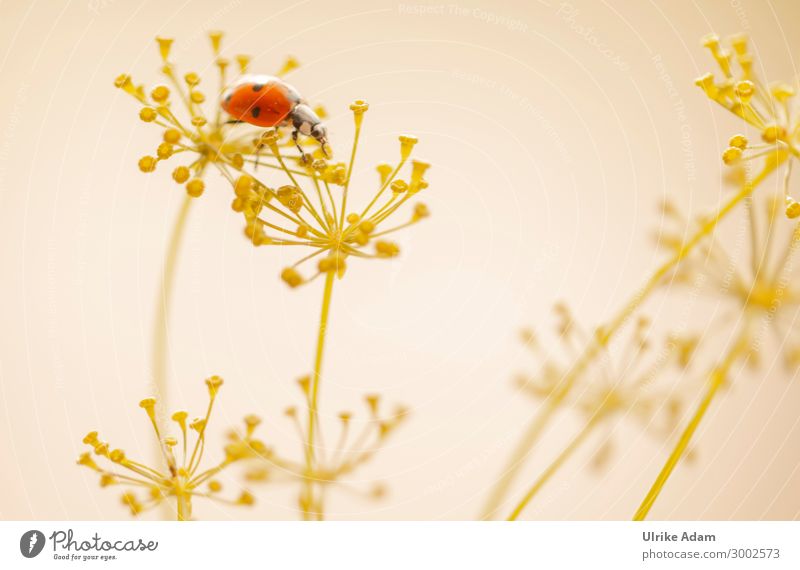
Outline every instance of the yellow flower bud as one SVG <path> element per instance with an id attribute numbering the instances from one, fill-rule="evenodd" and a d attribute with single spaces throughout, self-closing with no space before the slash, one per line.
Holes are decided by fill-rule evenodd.
<path id="1" fill-rule="evenodd" d="M 139 169 L 143 172 L 147 173 L 152 172 L 156 169 L 157 159 L 151 156 L 144 156 L 139 160 L 138 165 Z"/>
<path id="2" fill-rule="evenodd" d="M 282 271 L 281 275 L 281 279 L 288 285 L 292 288 L 295 288 L 299 286 L 303 283 L 303 279 L 301 275 L 293 268 L 287 268 Z"/>
<path id="3" fill-rule="evenodd" d="M 724 151 L 722 155 L 723 162 L 727 165 L 731 165 L 734 164 L 740 160 L 742 155 L 742 151 L 739 147 L 731 146 Z"/>
<path id="4" fill-rule="evenodd" d="M 164 133 L 163 138 L 164 142 L 171 143 L 169 144 L 174 144 L 178 143 L 181 139 L 182 135 L 180 131 L 176 129 L 167 129 Z"/>
<path id="5" fill-rule="evenodd" d="M 151 90 L 151 98 L 155 101 L 159 103 L 164 103 L 168 98 L 170 93 L 168 88 L 164 85 L 160 85 Z"/>
<path id="6" fill-rule="evenodd" d="M 169 143 L 164 142 L 160 144 L 157 149 L 157 154 L 158 158 L 162 160 L 167 159 L 174 153 L 173 146 Z"/>
<path id="7" fill-rule="evenodd" d="M 152 122 L 156 120 L 157 116 L 157 112 L 151 107 L 145 107 L 140 110 L 139 116 L 142 121 L 147 122 Z"/>
<path id="8" fill-rule="evenodd" d="M 173 171 L 172 176 L 175 182 L 182 184 L 188 180 L 190 176 L 190 171 L 187 167 L 183 166 L 179 166 Z"/>
<path id="9" fill-rule="evenodd" d="M 200 178 L 196 178 L 189 181 L 186 185 L 186 190 L 188 195 L 192 197 L 196 198 L 202 195 L 204 191 L 205 187 L 204 183 Z"/>

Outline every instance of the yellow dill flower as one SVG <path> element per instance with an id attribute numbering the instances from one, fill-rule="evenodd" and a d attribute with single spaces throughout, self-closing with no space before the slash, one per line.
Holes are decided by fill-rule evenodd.
<path id="1" fill-rule="evenodd" d="M 522 340 L 541 363 L 535 375 L 521 374 L 515 380 L 519 388 L 545 403 L 506 466 L 483 511 L 482 518 L 489 519 L 496 515 L 515 478 L 544 429 L 558 410 L 578 411 L 584 418 L 583 427 L 534 483 L 512 512 L 510 519 L 516 519 L 541 489 L 571 456 L 586 443 L 591 434 L 603 429 L 605 434 L 593 452 L 591 465 L 597 469 L 604 467 L 612 456 L 614 443 L 611 435 L 617 420 L 637 421 L 645 431 L 661 438 L 669 437 L 677 424 L 682 406 L 680 400 L 671 387 L 656 384 L 670 365 L 688 366 L 697 344 L 696 339 L 671 335 L 659 350 L 654 350 L 649 333 L 649 319 L 642 317 L 638 318 L 627 342 L 619 353 L 612 353 L 604 343 L 603 354 L 581 378 L 579 383 L 568 382 L 569 372 L 576 354 L 584 345 L 603 335 L 602 329 L 591 333 L 578 325 L 566 305 L 559 303 L 554 307 L 558 320 L 556 328 L 561 348 L 554 353 L 545 351 L 538 341 L 534 332 L 528 329 L 522 332 Z"/>
<path id="2" fill-rule="evenodd" d="M 233 463 L 246 458 L 267 456 L 268 451 L 261 441 L 253 438 L 253 431 L 258 424 L 258 419 L 254 416 L 245 417 L 246 431 L 237 446 L 227 446 L 224 460 L 211 467 L 201 469 L 205 446 L 207 428 L 215 400 L 223 381 L 220 377 L 214 376 L 205 380 L 209 393 L 209 401 L 205 416 L 191 419 L 186 411 L 175 412 L 172 417 L 180 432 L 180 438 L 163 434 L 156 420 L 156 398 L 144 398 L 139 405 L 144 409 L 148 416 L 161 450 L 163 464 L 153 467 L 131 460 L 121 448 L 112 449 L 108 443 L 101 440 L 97 431 L 89 432 L 82 441 L 94 451 L 81 454 L 77 463 L 98 472 L 101 487 L 119 485 L 130 488 L 120 498 L 134 516 L 174 497 L 178 520 L 190 520 L 192 515 L 192 500 L 197 497 L 204 498 L 227 504 L 250 505 L 255 501 L 249 491 L 242 491 L 237 499 L 226 499 L 217 495 L 223 486 L 215 477 Z M 99 457 L 113 465 L 107 468 L 98 463 Z M 194 443 L 189 442 L 194 432 Z"/>
<path id="3" fill-rule="evenodd" d="M 345 411 L 338 413 L 339 431 L 335 445 L 320 449 L 320 453 L 315 454 L 310 471 L 305 462 L 285 458 L 271 449 L 256 456 L 250 454 L 249 468 L 245 472 L 245 479 L 250 482 L 277 481 L 293 481 L 299 483 L 298 506 L 306 517 L 321 520 L 324 516 L 324 500 L 327 495 L 326 489 L 344 485 L 350 491 L 372 499 L 381 498 L 385 493 L 384 486 L 377 484 L 365 490 L 354 488 L 344 479 L 373 458 L 380 448 L 410 414 L 407 408 L 398 405 L 388 416 L 380 412 L 380 396 L 371 394 L 364 397 L 367 410 L 367 419 L 361 419 L 352 413 Z M 285 415 L 293 422 L 299 441 L 303 447 L 307 446 L 308 437 L 307 430 L 299 416 L 297 408 L 292 406 L 285 409 Z M 247 445 L 246 435 L 237 430 L 231 430 L 228 435 L 230 442 L 229 447 L 236 449 Z M 303 377 L 297 381 L 306 398 L 310 395 L 311 377 Z M 310 482 L 321 491 L 313 494 Z"/>
<path id="4" fill-rule="evenodd" d="M 348 200 L 352 173 L 358 147 L 363 118 L 369 106 L 364 101 L 355 101 L 351 106 L 355 121 L 355 133 L 349 163 L 332 163 L 322 158 L 304 155 L 296 169 L 289 168 L 281 154 L 276 131 L 265 131 L 260 139 L 276 158 L 286 177 L 284 184 L 268 185 L 253 173 L 242 174 L 237 177 L 227 173 L 236 194 L 231 207 L 245 217 L 245 235 L 255 246 L 304 246 L 313 251 L 282 271 L 280 278 L 293 289 L 322 274 L 335 273 L 340 277 L 345 273 L 347 258 L 391 258 L 400 254 L 399 246 L 387 238 L 392 234 L 429 216 L 429 210 L 423 202 L 415 204 L 406 220 L 386 229 L 387 220 L 428 185 L 424 177 L 429 164 L 409 158 L 417 139 L 411 136 L 400 136 L 400 158 L 395 166 L 384 164 L 378 165 L 379 184 L 367 202 L 356 209 L 349 209 Z M 315 258 L 317 263 L 310 276 L 302 274 L 299 266 Z M 397 177 L 410 159 L 411 166 L 406 180 Z M 308 176 L 302 185 L 299 177 L 302 173 Z"/>
<path id="5" fill-rule="evenodd" d="M 778 338 L 787 369 L 793 370 L 800 366 L 800 334 L 795 325 L 800 303 L 800 289 L 794 280 L 796 254 L 800 244 L 800 223 L 788 228 L 779 222 L 779 216 L 783 208 L 783 198 L 767 194 L 748 200 L 745 221 L 747 234 L 746 249 L 743 256 L 736 256 L 730 253 L 724 239 L 718 239 L 704 243 L 669 278 L 673 284 L 688 286 L 694 290 L 732 301 L 731 309 L 720 318 L 717 327 L 732 327 L 743 317 L 747 321 L 754 321 L 751 330 L 756 330 L 755 323 L 760 322 Z M 664 208 L 665 217 L 672 227 L 655 236 L 658 244 L 672 250 L 683 246 L 679 235 L 698 221 L 690 221 L 675 204 L 667 203 Z M 760 352 L 764 348 L 763 335 L 748 333 L 742 342 L 749 366 L 758 366 Z"/>
<path id="6" fill-rule="evenodd" d="M 139 169 L 146 173 L 153 172 L 163 163 L 174 157 L 192 157 L 172 170 L 172 179 L 185 187 L 188 197 L 200 197 L 205 191 L 204 176 L 209 165 L 239 170 L 247 163 L 257 163 L 262 156 L 269 160 L 270 154 L 259 140 L 260 129 L 254 129 L 230 123 L 224 115 L 219 104 L 219 96 L 228 84 L 228 69 L 231 62 L 220 55 L 222 32 L 211 32 L 209 36 L 218 73 L 218 85 L 206 92 L 202 89 L 200 76 L 191 70 L 181 77 L 170 57 L 173 39 L 158 37 L 157 42 L 162 62 L 161 71 L 167 82 L 148 89 L 143 85 L 136 85 L 128 74 L 122 74 L 116 78 L 115 85 L 141 102 L 139 117 L 142 121 L 155 124 L 162 129 L 162 141 L 151 155 L 146 155 L 139 160 Z M 250 60 L 249 56 L 239 54 L 236 58 L 240 74 L 246 73 Z M 278 72 L 279 77 L 298 67 L 297 61 L 290 57 Z M 262 160 L 259 164 L 276 169 L 276 165 Z M 294 142 L 287 137 L 281 144 L 294 146 Z M 321 116 L 325 116 L 324 108 L 319 107 L 314 110 Z M 210 101 L 211 111 L 205 109 L 206 102 Z M 183 113 L 178 112 L 176 105 L 183 106 Z"/>
<path id="7" fill-rule="evenodd" d="M 184 187 L 186 194 L 173 226 L 167 248 L 155 310 L 152 354 L 154 391 L 163 400 L 168 394 L 168 316 L 174 291 L 175 272 L 192 202 L 205 192 L 208 169 L 222 171 L 229 177 L 231 171 L 239 172 L 246 164 L 260 164 L 267 168 L 279 168 L 259 137 L 262 131 L 246 125 L 232 124 L 221 108 L 219 98 L 230 83 L 228 76 L 231 62 L 221 55 L 222 32 L 211 31 L 209 37 L 218 77 L 217 84 L 206 88 L 199 74 L 192 71 L 181 74 L 170 57 L 174 39 L 161 37 L 156 38 L 164 83 L 149 87 L 135 83 L 129 75 L 123 74 L 116 78 L 114 85 L 140 102 L 139 118 L 144 122 L 156 125 L 161 131 L 161 141 L 152 154 L 139 158 L 138 167 L 144 173 L 154 172 L 168 161 L 181 163 L 173 167 L 171 174 L 173 181 Z M 279 78 L 299 66 L 298 61 L 290 56 L 276 74 Z M 250 56 L 237 55 L 235 59 L 239 74 L 248 72 Z M 280 144 L 295 147 L 296 142 L 287 136 Z M 313 110 L 320 117 L 326 117 L 324 109 L 318 107 Z M 298 144 L 310 143 L 304 137 Z"/>
<path id="8" fill-rule="evenodd" d="M 747 136 L 739 133 L 730 138 L 729 145 L 722 155 L 723 161 L 730 166 L 749 160 L 766 157 L 783 162 L 788 156 L 800 157 L 800 115 L 791 103 L 796 91 L 789 83 L 780 81 L 766 84 L 754 73 L 753 58 L 748 49 L 746 36 L 741 34 L 729 38 L 726 49 L 715 34 L 709 34 L 703 40 L 703 45 L 708 48 L 722 72 L 722 77 L 718 82 L 710 72 L 697 79 L 696 83 L 710 99 L 718 103 L 740 118 L 757 131 L 762 143 L 751 146 Z M 787 164 L 784 192 L 785 212 L 790 219 L 800 216 L 800 204 L 788 194 L 788 183 L 793 162 Z"/>

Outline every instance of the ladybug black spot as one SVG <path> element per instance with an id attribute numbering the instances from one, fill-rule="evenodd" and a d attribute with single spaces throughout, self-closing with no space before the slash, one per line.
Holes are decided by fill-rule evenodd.
<path id="1" fill-rule="evenodd" d="M 261 108 L 257 106 L 252 108 L 251 113 L 254 118 L 256 118 L 259 116 Z"/>
<path id="2" fill-rule="evenodd" d="M 257 92 L 261 90 L 264 86 L 264 84 L 255 84 L 252 86 L 252 90 L 255 92 Z"/>
<path id="3" fill-rule="evenodd" d="M 230 103 L 232 96 L 232 94 L 228 94 L 225 98 L 225 102 L 228 103 Z"/>

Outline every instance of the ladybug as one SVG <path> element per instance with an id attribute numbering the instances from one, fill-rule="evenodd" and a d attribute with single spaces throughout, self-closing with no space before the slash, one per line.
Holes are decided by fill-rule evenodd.
<path id="1" fill-rule="evenodd" d="M 276 77 L 265 75 L 255 75 L 249 74 L 241 77 L 223 92 L 221 108 L 233 118 L 233 123 L 245 122 L 260 127 L 275 127 L 292 125 L 294 129 L 292 135 L 295 145 L 304 153 L 297 140 L 299 134 L 313 137 L 319 142 L 324 153 L 328 156 L 327 141 L 327 130 L 318 116 L 304 100 L 295 88 Z"/>

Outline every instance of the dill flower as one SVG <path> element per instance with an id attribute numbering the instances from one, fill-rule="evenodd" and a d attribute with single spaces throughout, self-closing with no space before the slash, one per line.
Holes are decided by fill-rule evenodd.
<path id="1" fill-rule="evenodd" d="M 764 342 L 763 334 L 757 332 L 756 325 L 761 324 L 778 339 L 786 368 L 791 371 L 800 367 L 800 333 L 796 330 L 795 323 L 800 305 L 800 289 L 794 280 L 796 255 L 800 242 L 800 223 L 788 228 L 778 222 L 782 207 L 782 197 L 766 195 L 748 200 L 745 221 L 747 239 L 745 250 L 741 256 L 730 253 L 723 239 L 712 240 L 688 257 L 671 278 L 676 286 L 689 286 L 701 292 L 730 302 L 730 308 L 719 320 L 716 326 L 727 328 L 734 326 L 742 315 L 749 324 L 749 332 L 743 336 L 742 351 L 750 366 L 757 367 Z M 675 204 L 668 202 L 662 207 L 666 217 L 673 227 L 656 236 L 659 246 L 671 249 L 681 246 L 680 236 L 684 229 L 696 223 L 688 219 Z"/>
<path id="2" fill-rule="evenodd" d="M 77 463 L 91 469 L 99 475 L 101 487 L 120 485 L 129 489 L 121 495 L 122 503 L 130 509 L 131 514 L 135 516 L 164 502 L 174 498 L 178 520 L 190 520 L 192 515 L 192 502 L 194 498 L 204 498 L 225 504 L 240 505 L 252 505 L 255 498 L 247 491 L 242 491 L 236 499 L 223 498 L 218 494 L 222 489 L 222 485 L 215 477 L 232 464 L 240 460 L 266 454 L 267 450 L 261 441 L 253 438 L 253 433 L 260 420 L 255 416 L 246 416 L 245 421 L 246 429 L 236 446 L 226 446 L 224 459 L 213 467 L 201 468 L 205 447 L 206 432 L 215 400 L 223 381 L 220 377 L 212 376 L 205 381 L 209 391 L 209 402 L 204 416 L 191 419 L 186 411 L 177 411 L 171 417 L 180 431 L 180 438 L 163 434 L 157 423 L 155 410 L 156 398 L 145 398 L 139 404 L 146 412 L 161 450 L 163 465 L 151 466 L 130 459 L 121 448 L 112 449 L 109 443 L 101 440 L 97 431 L 89 432 L 83 439 L 83 443 L 93 449 L 80 455 Z M 110 467 L 100 466 L 103 462 L 111 463 Z"/>
<path id="3" fill-rule="evenodd" d="M 571 366 L 563 363 L 557 354 L 546 353 L 531 330 L 523 330 L 522 337 L 525 344 L 541 362 L 539 372 L 534 375 L 519 375 L 517 385 L 526 392 L 545 402 L 544 414 L 549 419 L 558 408 L 576 411 L 583 417 L 583 427 L 536 481 L 510 515 L 509 520 L 515 520 L 540 490 L 580 446 L 584 445 L 591 434 L 602 428 L 606 434 L 594 451 L 591 464 L 596 470 L 604 467 L 613 455 L 613 441 L 610 437 L 615 420 L 635 421 L 647 432 L 659 438 L 668 438 L 674 431 L 682 410 L 682 402 L 670 386 L 659 385 L 657 381 L 673 364 L 684 370 L 689 365 L 697 344 L 696 339 L 670 335 L 659 349 L 655 350 L 649 334 L 650 322 L 646 317 L 638 317 L 627 342 L 619 354 L 613 354 L 608 349 L 580 384 L 565 384 Z M 563 354 L 572 359 L 578 348 L 588 342 L 592 335 L 602 335 L 601 329 L 591 333 L 580 327 L 565 304 L 556 304 L 555 311 L 558 317 L 557 330 Z M 529 452 L 529 447 L 521 454 L 515 455 L 504 476 L 516 473 Z M 484 518 L 488 518 L 499 505 L 499 499 L 490 503 Z M 504 482 L 506 487 L 512 483 L 510 479 Z"/>
<path id="4" fill-rule="evenodd" d="M 231 207 L 245 217 L 245 236 L 256 246 L 302 246 L 312 251 L 281 272 L 281 279 L 292 288 L 308 283 L 320 275 L 335 272 L 340 278 L 345 272 L 347 258 L 378 259 L 393 258 L 400 254 L 399 246 L 387 238 L 393 233 L 416 223 L 430 215 L 425 203 L 415 203 L 407 219 L 387 229 L 387 220 L 429 185 L 424 178 L 428 163 L 409 159 L 417 139 L 411 136 L 400 136 L 400 157 L 397 165 L 382 164 L 377 167 L 380 182 L 366 204 L 356 209 L 348 209 L 349 190 L 364 115 L 369 108 L 366 102 L 358 100 L 351 105 L 355 122 L 355 133 L 349 161 L 333 163 L 318 156 L 306 155 L 300 159 L 298 168 L 289 168 L 281 154 L 276 131 L 265 131 L 260 139 L 277 160 L 286 177 L 283 185 L 268 185 L 253 173 L 242 174 L 235 178 L 228 172 L 235 194 Z M 299 266 L 316 258 L 318 263 L 310 276 L 302 274 Z M 410 160 L 411 166 L 407 179 L 398 178 L 399 173 Z M 305 185 L 300 182 L 300 174 L 306 174 Z"/>
<path id="5" fill-rule="evenodd" d="M 155 125 L 161 130 L 161 140 L 154 152 L 139 159 L 138 166 L 143 173 L 153 172 L 168 162 L 180 162 L 171 170 L 171 179 L 185 189 L 186 194 L 171 231 L 164 261 L 155 311 L 152 352 L 153 392 L 166 402 L 168 394 L 168 319 L 174 292 L 175 273 L 191 205 L 205 190 L 208 170 L 220 171 L 230 177 L 229 171 L 239 172 L 246 164 L 259 164 L 265 168 L 280 168 L 272 163 L 274 158 L 260 140 L 261 129 L 231 123 L 220 107 L 219 98 L 228 85 L 231 62 L 221 55 L 222 32 L 211 31 L 209 37 L 218 79 L 217 84 L 206 88 L 200 75 L 192 70 L 181 75 L 171 57 L 173 38 L 156 37 L 164 82 L 150 87 L 136 83 L 127 73 L 117 76 L 114 85 L 131 96 L 140 104 L 139 119 Z M 275 75 L 283 76 L 299 66 L 295 58 L 289 57 Z M 248 55 L 235 55 L 236 65 L 240 74 L 247 73 L 250 59 Z M 295 141 L 286 136 L 279 144 L 295 147 Z M 314 111 L 321 117 L 325 116 L 324 109 L 317 107 Z M 298 143 L 304 145 L 310 142 L 302 138 Z"/>
<path id="6" fill-rule="evenodd" d="M 722 106 L 756 130 L 761 139 L 761 144 L 752 145 L 744 134 L 734 135 L 722 155 L 723 162 L 732 165 L 762 157 L 769 157 L 780 162 L 791 156 L 800 157 L 798 146 L 800 134 L 800 116 L 791 103 L 796 89 L 786 82 L 778 81 L 766 85 L 754 72 L 752 55 L 748 49 L 746 36 L 741 34 L 730 37 L 725 48 L 716 34 L 709 34 L 703 40 L 703 44 L 710 52 L 722 72 L 722 77 L 718 82 L 710 72 L 697 79 L 696 83 L 709 98 Z M 784 189 L 784 206 L 786 217 L 793 218 L 800 216 L 800 204 L 787 192 L 793 161 L 787 164 Z"/>
<path id="7" fill-rule="evenodd" d="M 230 123 L 224 115 L 219 104 L 219 96 L 228 84 L 228 70 L 231 62 L 220 55 L 222 33 L 214 31 L 209 33 L 215 65 L 218 71 L 218 85 L 205 92 L 201 86 L 201 77 L 191 70 L 181 77 L 170 57 L 173 39 L 161 37 L 156 38 L 162 62 L 161 70 L 166 82 L 148 89 L 142 84 L 137 85 L 129 75 L 123 74 L 116 78 L 115 85 L 135 98 L 141 105 L 139 117 L 143 122 L 155 124 L 162 129 L 162 141 L 152 154 L 143 156 L 138 163 L 139 169 L 146 174 L 155 171 L 160 164 L 176 157 L 190 156 L 171 171 L 172 180 L 184 187 L 188 196 L 195 198 L 202 195 L 206 186 L 204 177 L 210 165 L 240 170 L 248 163 L 256 163 L 261 158 L 270 159 L 269 149 L 265 149 L 258 136 L 261 131 Z M 249 56 L 238 54 L 235 58 L 239 73 L 246 73 L 250 60 Z M 300 64 L 291 56 L 277 73 L 279 77 L 296 68 Z M 258 163 L 269 168 L 277 168 L 274 164 L 262 160 Z M 280 144 L 295 146 L 288 137 Z M 317 114 L 324 117 L 324 109 L 316 107 Z M 210 99 L 211 111 L 203 109 Z M 183 113 L 178 112 L 176 105 L 183 107 Z"/>
<path id="8" fill-rule="evenodd" d="M 245 480 L 251 483 L 286 481 L 299 483 L 298 508 L 310 518 L 322 519 L 325 511 L 324 504 L 328 489 L 345 486 L 349 491 L 358 493 L 369 499 L 380 499 L 385 493 L 385 489 L 380 483 L 363 490 L 354 488 L 347 483 L 346 477 L 371 460 L 380 448 L 409 415 L 408 409 L 399 405 L 388 415 L 381 412 L 379 395 L 369 394 L 364 399 L 367 415 L 365 420 L 348 411 L 338 412 L 339 432 L 335 444 L 315 455 L 310 471 L 304 462 L 287 458 L 271 448 L 257 455 L 251 454 L 244 474 Z M 285 409 L 285 416 L 293 422 L 301 446 L 307 445 L 307 430 L 300 418 L 297 407 L 291 406 Z M 248 448 L 247 434 L 237 430 L 229 430 L 229 449 Z M 307 399 L 309 396 L 310 378 L 305 376 L 297 382 Z M 320 492 L 311 494 L 309 480 L 320 488 Z M 354 429 L 360 423 L 360 429 Z"/>
<path id="9" fill-rule="evenodd" d="M 325 478 L 318 477 L 318 429 L 319 390 L 334 280 L 344 276 L 348 258 L 381 259 L 397 257 L 400 247 L 386 237 L 429 216 L 429 211 L 425 204 L 417 202 L 406 220 L 387 227 L 387 220 L 429 185 L 424 177 L 429 165 L 425 162 L 409 159 L 417 139 L 411 136 L 400 136 L 400 157 L 396 165 L 382 164 L 377 167 L 380 183 L 364 206 L 352 210 L 348 208 L 349 192 L 364 116 L 369 107 L 365 101 L 357 100 L 350 107 L 354 115 L 355 131 L 348 163 L 333 163 L 322 158 L 319 150 L 313 155 L 303 154 L 296 168 L 290 168 L 281 154 L 278 131 L 265 131 L 260 139 L 278 162 L 286 177 L 283 185 L 270 185 L 256 177 L 254 172 L 234 176 L 224 164 L 221 169 L 233 186 L 235 197 L 232 203 L 233 210 L 242 214 L 245 221 L 245 234 L 254 246 L 292 246 L 311 250 L 291 266 L 283 269 L 280 276 L 288 286 L 295 288 L 312 281 L 321 275 L 325 276 L 313 371 L 308 381 L 308 421 L 306 431 L 304 482 L 306 487 L 302 504 L 305 518 L 322 517 L 322 497 L 315 497 L 315 490 Z M 317 264 L 310 276 L 301 272 L 300 267 L 316 258 Z M 411 166 L 406 179 L 397 177 L 410 160 Z M 306 173 L 303 185 L 298 174 Z"/>

